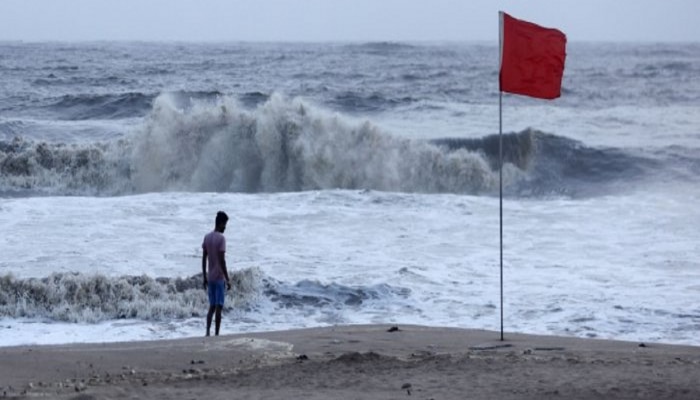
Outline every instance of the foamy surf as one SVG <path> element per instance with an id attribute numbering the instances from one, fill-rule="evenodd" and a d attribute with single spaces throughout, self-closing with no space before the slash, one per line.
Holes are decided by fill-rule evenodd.
<path id="1" fill-rule="evenodd" d="M 181 95 L 166 94 L 156 97 L 151 111 L 141 126 L 131 135 L 111 141 L 84 143 L 38 142 L 22 137 L 0 142 L 0 170 L 3 174 L 0 191 L 6 194 L 93 195 L 124 195 L 151 192 L 183 191 L 194 192 L 280 192 L 337 189 L 358 189 L 416 193 L 496 194 L 498 188 L 499 136 L 491 135 L 476 139 L 452 138 L 416 140 L 394 135 L 367 121 L 359 121 L 313 106 L 298 98 L 290 99 L 277 94 L 253 109 L 246 108 L 230 97 L 180 99 Z M 681 161 L 673 154 L 658 158 L 613 148 L 593 148 L 566 138 L 529 129 L 519 133 L 510 133 L 503 136 L 505 194 L 525 196 L 585 196 L 607 192 L 615 187 L 610 183 L 625 181 L 630 185 L 664 171 L 677 171 Z M 690 166 L 696 168 L 700 161 L 695 159 Z"/>

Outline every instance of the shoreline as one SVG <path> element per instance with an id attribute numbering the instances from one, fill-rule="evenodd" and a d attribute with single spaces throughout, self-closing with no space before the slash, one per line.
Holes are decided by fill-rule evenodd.
<path id="1" fill-rule="evenodd" d="M 182 399 L 199 398 L 293 398 L 316 399 L 339 398 L 403 398 L 411 395 L 429 399 L 523 399 L 553 396 L 570 399 L 609 398 L 663 399 L 667 398 L 700 399 L 697 372 L 700 368 L 700 347 L 694 346 L 631 342 L 507 333 L 503 342 L 499 341 L 500 333 L 491 331 L 410 325 L 350 325 L 329 327 L 140 342 L 104 343 L 0 347 L 0 395 L 10 398 L 47 397 L 61 399 L 160 398 Z"/>

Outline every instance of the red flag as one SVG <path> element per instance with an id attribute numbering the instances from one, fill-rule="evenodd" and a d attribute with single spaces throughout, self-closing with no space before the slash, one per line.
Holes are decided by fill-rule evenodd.
<path id="1" fill-rule="evenodd" d="M 499 81 L 501 91 L 546 99 L 553 99 L 559 97 L 561 92 L 561 82 L 563 74 L 566 54 L 566 37 L 560 30 L 542 27 L 536 24 L 514 18 L 504 12 L 500 12 L 501 22 L 501 57 Z"/>

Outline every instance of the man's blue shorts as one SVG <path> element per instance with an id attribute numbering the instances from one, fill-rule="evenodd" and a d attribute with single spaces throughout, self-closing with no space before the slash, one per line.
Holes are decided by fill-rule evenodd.
<path id="1" fill-rule="evenodd" d="M 208 292 L 209 302 L 210 306 L 223 306 L 224 304 L 226 288 L 225 287 L 225 280 L 217 280 L 219 281 L 208 282 Z"/>

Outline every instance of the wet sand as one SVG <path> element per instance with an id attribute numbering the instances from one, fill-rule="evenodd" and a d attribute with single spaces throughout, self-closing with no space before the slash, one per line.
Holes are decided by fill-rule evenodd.
<path id="1" fill-rule="evenodd" d="M 506 333 L 505 341 L 500 341 L 498 332 L 436 327 L 392 325 L 357 325 L 158 341 L 44 346 L 0 347 L 0 396 L 11 398 L 106 399 L 478 399 L 700 399 L 700 347 L 556 337 Z"/>

